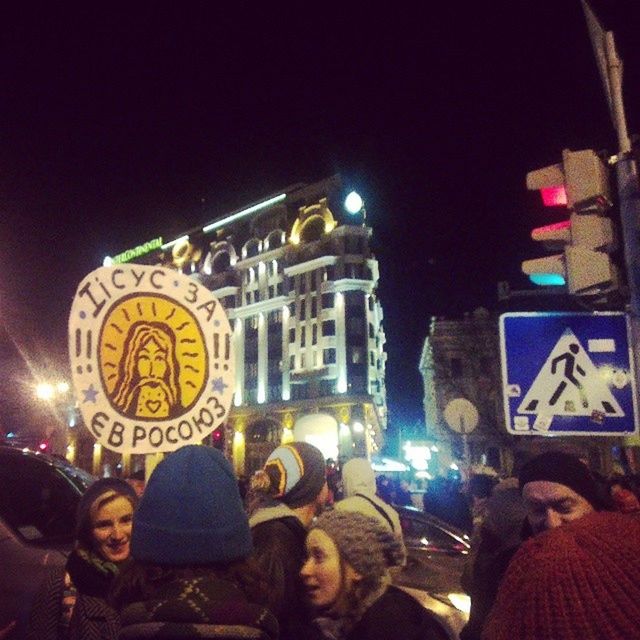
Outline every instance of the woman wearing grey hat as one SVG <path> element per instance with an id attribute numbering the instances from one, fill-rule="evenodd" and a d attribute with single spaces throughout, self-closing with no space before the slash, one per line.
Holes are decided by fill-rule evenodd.
<path id="1" fill-rule="evenodd" d="M 356 512 L 329 511 L 322 514 L 313 525 L 306 539 L 307 559 L 300 572 L 309 601 L 317 613 L 316 624 L 321 637 L 334 640 L 434 640 L 442 637 L 435 623 L 425 609 L 413 598 L 403 591 L 391 585 L 390 568 L 403 565 L 405 557 L 404 548 L 396 536 L 375 519 Z"/>

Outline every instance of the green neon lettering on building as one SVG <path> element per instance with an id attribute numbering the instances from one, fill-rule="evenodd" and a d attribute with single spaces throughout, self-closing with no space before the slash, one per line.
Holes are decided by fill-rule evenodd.
<path id="1" fill-rule="evenodd" d="M 134 248 L 125 251 L 113 257 L 113 263 L 124 263 L 160 248 L 163 244 L 162 237 L 158 237 Z"/>

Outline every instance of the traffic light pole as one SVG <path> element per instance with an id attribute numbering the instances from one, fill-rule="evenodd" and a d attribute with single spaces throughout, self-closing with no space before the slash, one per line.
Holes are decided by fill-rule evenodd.
<path id="1" fill-rule="evenodd" d="M 613 32 L 605 30 L 586 0 L 581 0 L 597 65 L 602 81 L 614 129 L 618 139 L 619 152 L 615 160 L 625 261 L 630 299 L 630 313 L 634 321 L 640 322 L 640 198 L 637 169 L 628 134 L 622 90 L 622 62 L 617 53 Z M 634 339 L 639 336 L 635 331 Z"/>
<path id="2" fill-rule="evenodd" d="M 616 50 L 613 32 L 592 32 L 592 39 L 599 36 L 604 53 L 604 63 L 601 68 L 601 73 L 606 75 L 605 85 L 612 119 L 618 140 L 619 152 L 616 164 L 616 171 L 622 232 L 624 244 L 624 253 L 630 300 L 630 313 L 636 323 L 640 322 L 640 188 L 638 180 L 637 165 L 632 151 L 627 129 L 622 90 L 622 65 Z M 637 332 L 634 337 L 639 337 Z"/>
<path id="3" fill-rule="evenodd" d="M 628 151 L 616 164 L 616 171 L 620 205 L 620 213 L 623 239 L 624 243 L 624 253 L 629 291 L 629 310 L 635 323 L 640 322 L 640 194 L 636 161 Z"/>
<path id="4" fill-rule="evenodd" d="M 581 0 L 597 64 L 600 74 L 614 127 L 618 140 L 619 152 L 616 162 L 616 171 L 627 280 L 629 291 L 629 311 L 631 322 L 631 335 L 635 365 L 636 391 L 639 398 L 640 370 L 640 186 L 638 180 L 637 164 L 633 155 L 627 129 L 622 90 L 622 63 L 617 54 L 613 33 L 604 29 L 591 9 L 587 0 Z M 630 446 L 638 445 L 638 438 L 627 440 Z"/>

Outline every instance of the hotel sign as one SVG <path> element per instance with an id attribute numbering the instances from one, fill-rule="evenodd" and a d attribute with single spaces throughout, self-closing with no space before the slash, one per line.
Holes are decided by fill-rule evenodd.
<path id="1" fill-rule="evenodd" d="M 134 259 L 158 249 L 162 248 L 162 237 L 159 237 L 146 242 L 143 244 L 127 250 L 113 257 L 111 262 L 117 264 L 129 262 Z"/>

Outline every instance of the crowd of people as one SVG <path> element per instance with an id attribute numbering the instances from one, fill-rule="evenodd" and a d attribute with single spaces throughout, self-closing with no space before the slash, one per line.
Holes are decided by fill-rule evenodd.
<path id="1" fill-rule="evenodd" d="M 98 479 L 83 495 L 78 510 L 76 544 L 64 568 L 51 573 L 41 587 L 28 618 L 15 633 L 29 640 L 137 640 L 156 638 L 211 638 L 273 640 L 441 640 L 443 634 L 428 611 L 408 594 L 392 585 L 394 574 L 404 566 L 407 554 L 398 515 L 366 459 L 350 459 L 340 471 L 340 482 L 316 446 L 297 442 L 278 446 L 245 486 L 239 482 L 228 460 L 216 448 L 188 445 L 168 455 L 156 467 L 140 495 L 124 479 Z M 640 638 L 640 500 L 632 477 L 598 478 L 577 456 L 553 450 L 530 459 L 513 478 L 471 477 L 464 491 L 449 480 L 434 482 L 423 500 L 427 510 L 470 531 L 473 547 L 461 582 L 471 598 L 471 614 L 460 640 L 630 640 Z"/>
<path id="2" fill-rule="evenodd" d="M 562 451 L 548 451 L 529 460 L 520 468 L 517 476 L 499 481 L 487 495 L 473 533 L 472 553 L 462 582 L 471 597 L 470 620 L 461 634 L 461 640 L 534 640 L 540 638 L 564 640 L 624 640 L 640 638 L 640 510 L 632 479 L 623 482 L 635 498 L 627 496 L 624 503 L 614 497 L 623 480 L 617 476 L 608 480 L 593 473 L 583 459 Z"/>

